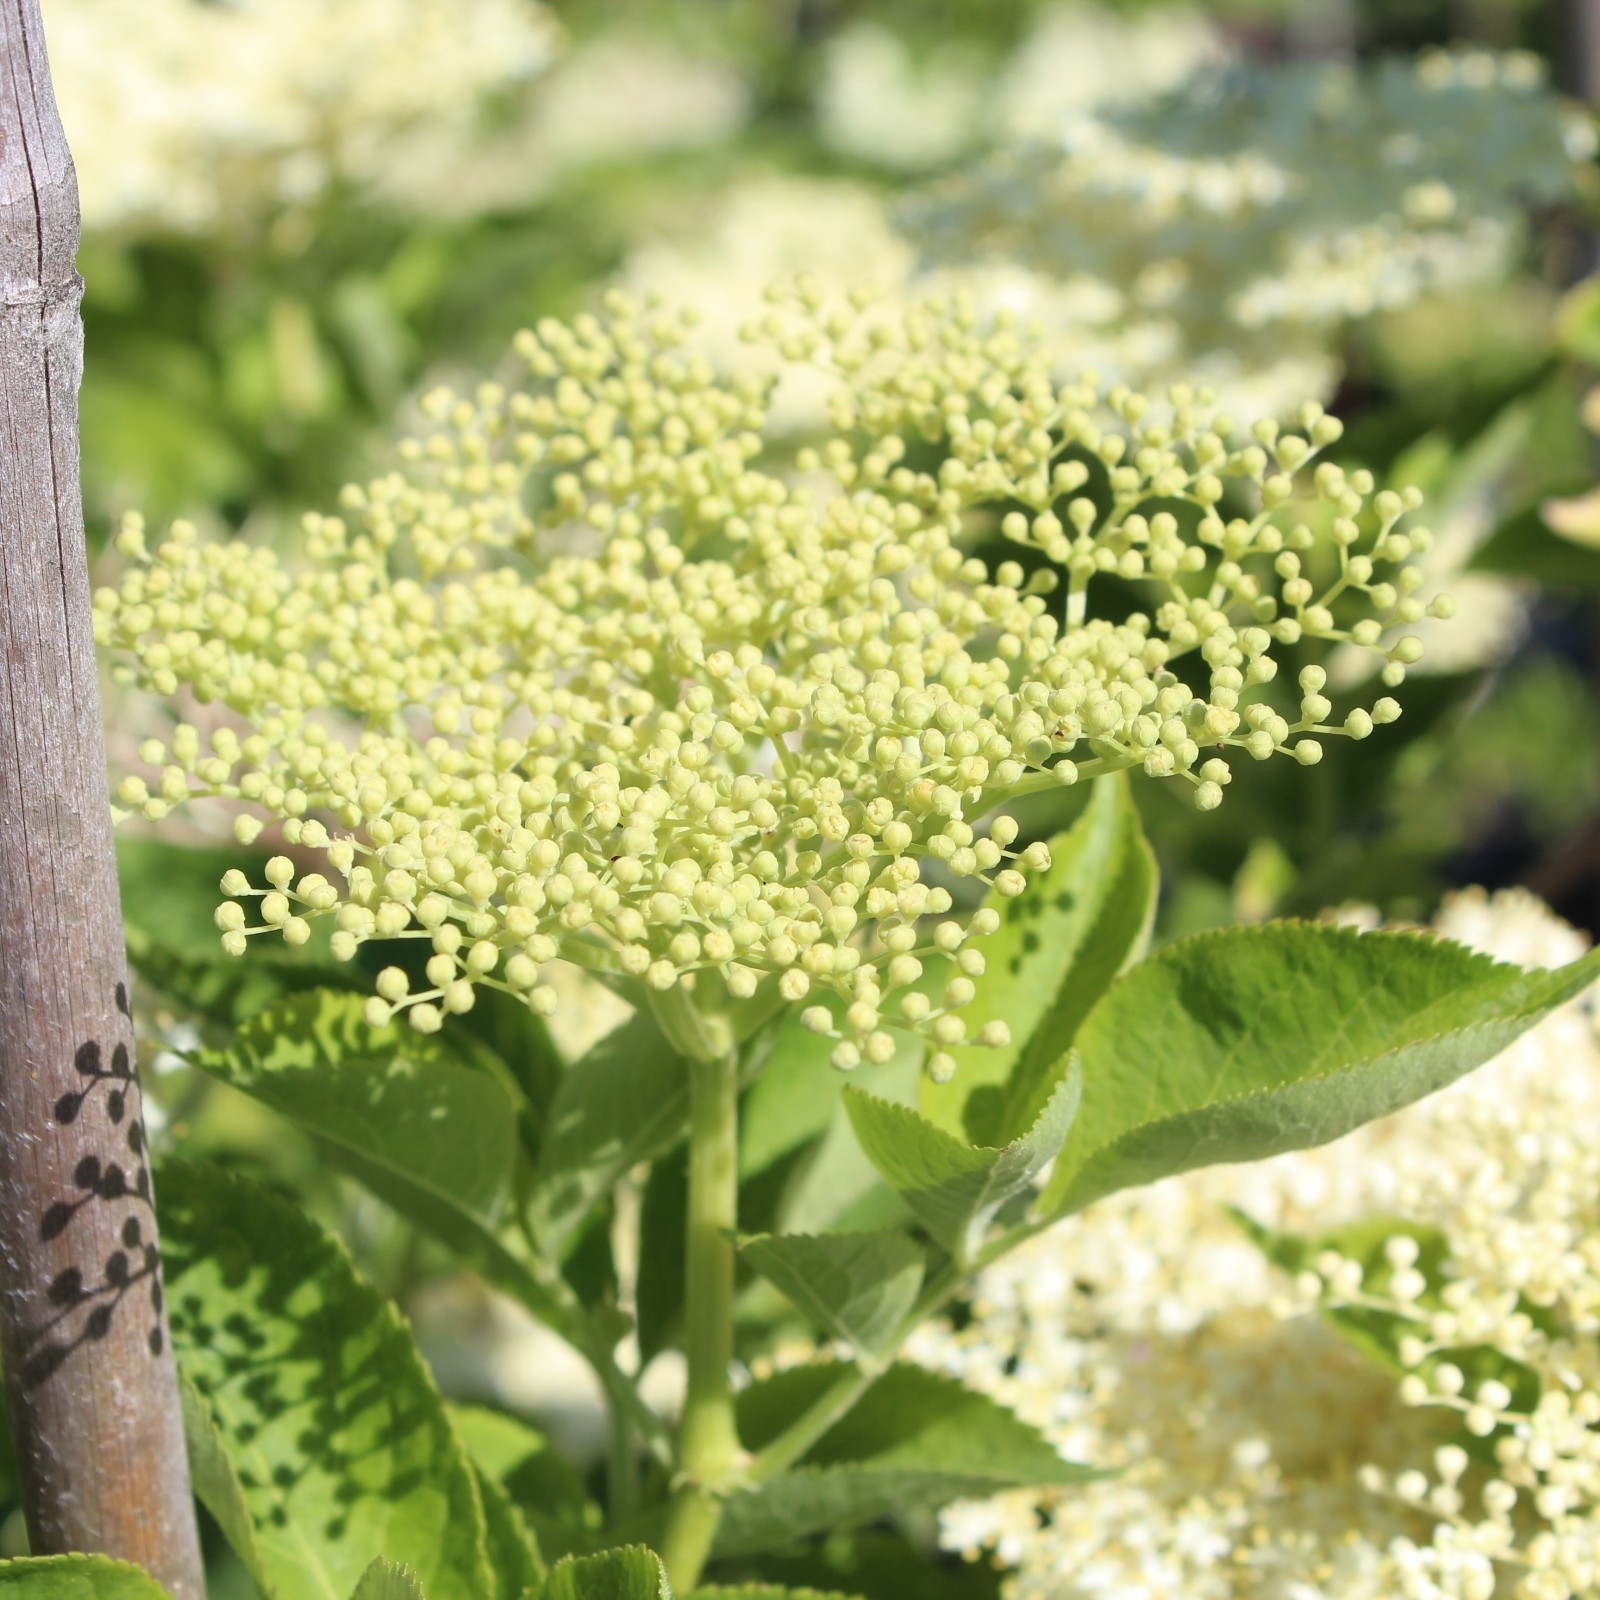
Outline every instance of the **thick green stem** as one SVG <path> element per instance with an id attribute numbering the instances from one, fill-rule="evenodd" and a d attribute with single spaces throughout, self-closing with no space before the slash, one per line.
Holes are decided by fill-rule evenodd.
<path id="1" fill-rule="evenodd" d="M 695 1585 L 711 1549 L 721 1513 L 721 1499 L 735 1479 L 741 1459 L 731 1384 L 737 1192 L 738 1057 L 729 1048 L 720 1054 L 692 1057 L 685 1330 L 687 1387 L 678 1454 L 682 1480 L 673 1498 L 662 1551 L 672 1585 L 684 1592 Z"/>
<path id="2" fill-rule="evenodd" d="M 607 1461 L 608 1517 L 612 1526 L 626 1521 L 637 1512 L 639 1494 L 638 1443 L 629 1413 L 613 1398 L 608 1396 L 608 1444 Z"/>

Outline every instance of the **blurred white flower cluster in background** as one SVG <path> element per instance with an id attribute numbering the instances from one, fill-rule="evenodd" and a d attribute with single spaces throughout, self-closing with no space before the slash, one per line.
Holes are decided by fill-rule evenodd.
<path id="1" fill-rule="evenodd" d="M 817 103 L 823 141 L 897 178 L 953 167 L 898 200 L 868 180 L 756 173 L 693 212 L 665 222 L 625 263 L 623 281 L 696 306 L 705 318 L 701 347 L 723 364 L 770 280 L 810 271 L 834 288 L 969 290 L 982 310 L 1005 308 L 1044 328 L 1065 378 L 1091 369 L 1107 380 L 1157 389 L 1181 377 L 1217 388 L 1224 406 L 1244 420 L 1278 416 L 1305 394 L 1331 395 L 1340 377 L 1340 343 L 1352 323 L 1506 280 L 1522 267 L 1528 209 L 1566 198 L 1595 141 L 1590 122 L 1555 99 L 1531 55 L 1440 52 L 1358 70 L 1329 63 L 1241 67 L 1201 20 L 1181 11 L 1139 21 L 1089 7 L 1049 8 L 1013 58 L 997 67 L 955 43 L 918 62 L 905 43 L 874 22 L 850 27 L 828 44 Z"/>
<path id="2" fill-rule="evenodd" d="M 78 169 L 86 230 L 120 235 L 254 235 L 260 228 L 335 196 L 370 200 L 408 214 L 457 218 L 525 207 L 587 167 L 725 140 L 742 126 L 749 112 L 749 91 L 737 69 L 645 35 L 603 35 L 576 45 L 566 43 L 550 9 L 531 0 L 251 0 L 43 0 L 58 98 Z"/>
<path id="3" fill-rule="evenodd" d="M 993 63 L 973 44 L 950 40 L 919 58 L 907 42 L 881 23 L 862 19 L 841 30 L 824 45 L 816 102 L 819 132 L 826 145 L 857 160 L 906 173 L 923 173 L 992 144 L 1054 135 L 1065 118 L 1147 98 L 1173 88 L 1201 70 L 1214 70 L 1230 58 L 1225 41 L 1199 12 L 1180 5 L 1133 16 L 1098 5 L 1042 6 L 1016 50 L 1003 62 Z"/>
<path id="4" fill-rule="evenodd" d="M 694 55 L 665 39 L 607 34 L 571 46 L 557 60 L 518 114 L 481 142 L 465 163 L 445 145 L 413 165 L 409 183 L 436 213 L 460 217 L 526 207 L 592 168 L 725 142 L 741 131 L 751 111 L 749 86 L 733 64 Z"/>
<path id="5" fill-rule="evenodd" d="M 1043 1427 L 1069 1458 L 1122 1469 L 1108 1480 L 1058 1493 L 1016 1493 L 950 1507 L 942 1519 L 945 1543 L 970 1555 L 987 1550 L 1015 1569 L 1016 1600 L 1563 1600 L 1600 1582 L 1600 1358 L 1600 1045 L 1592 991 L 1456 1086 L 1330 1146 L 1245 1168 L 1215 1168 L 1107 1199 L 990 1269 L 979 1284 L 972 1321 L 959 1333 L 928 1329 L 916 1340 L 918 1358 L 994 1394 Z M 1416 1308 L 1420 1335 L 1405 1378 L 1368 1358 L 1316 1313 L 1317 1303 L 1361 1303 L 1360 1276 L 1348 1262 L 1323 1261 L 1297 1279 L 1272 1265 L 1228 1212 L 1231 1205 L 1268 1227 L 1312 1236 L 1347 1225 L 1438 1230 L 1446 1260 L 1419 1264 L 1410 1238 L 1390 1238 L 1388 1289 L 1367 1278 L 1371 1301 Z M 1524 891 L 1468 891 L 1448 898 L 1434 925 L 1439 933 L 1524 966 L 1556 966 L 1581 954 L 1585 941 Z M 1543 1391 L 1535 1405 L 1437 1360 L 1466 1345 L 1535 1373 Z"/>
<path id="6" fill-rule="evenodd" d="M 1002 145 L 991 157 L 935 183 L 903 206 L 901 221 L 931 267 L 979 269 L 995 276 L 994 295 L 1059 332 L 1063 349 L 1076 353 L 1083 331 L 1107 348 L 1107 373 L 1145 384 L 1177 368 L 1216 385 L 1245 416 L 1275 414 L 1287 395 L 1329 389 L 1337 376 L 1336 337 L 1349 322 L 1502 278 L 1517 267 L 1528 206 L 1552 203 L 1571 193 L 1575 165 L 1594 153 L 1593 127 L 1555 101 L 1531 55 L 1436 52 L 1359 70 L 1326 62 L 1204 70 L 1171 89 L 1062 115 L 1050 135 Z"/>
<path id="7" fill-rule="evenodd" d="M 408 168 L 426 150 L 429 162 L 467 160 L 484 133 L 484 113 L 495 100 L 520 93 L 547 69 L 559 37 L 551 14 L 531 0 L 316 0 L 139 0 L 42 0 L 58 99 L 77 166 L 86 229 L 127 234 L 244 232 L 338 192 L 367 195 L 393 188 L 416 200 Z"/>
<path id="8" fill-rule="evenodd" d="M 1595 143 L 1590 125 L 1557 103 L 1528 55 L 1437 54 L 1358 70 L 1325 63 L 1244 67 L 1198 11 L 1126 16 L 1099 6 L 1042 7 L 1015 52 L 1000 61 L 957 39 L 921 53 L 876 21 L 853 23 L 822 46 L 815 111 L 820 141 L 900 185 L 915 176 L 927 185 L 899 201 L 881 181 L 774 172 L 744 161 L 715 193 L 641 212 L 621 278 L 705 311 L 707 347 L 730 346 L 768 281 L 814 270 L 832 286 L 971 288 L 984 310 L 1003 306 L 1040 322 L 1058 346 L 1063 378 L 1087 369 L 1138 386 L 1209 382 L 1245 422 L 1335 386 L 1339 335 L 1351 322 L 1440 293 L 1500 280 L 1517 268 L 1527 207 L 1562 199 Z M 673 150 L 727 145 L 752 115 L 752 87 L 736 61 L 635 29 L 568 43 L 536 0 L 278 0 L 44 1 L 58 86 L 91 234 L 256 234 L 266 225 L 303 240 L 306 212 L 323 198 L 355 195 L 410 214 L 458 218 L 526 209 L 580 173 Z"/>

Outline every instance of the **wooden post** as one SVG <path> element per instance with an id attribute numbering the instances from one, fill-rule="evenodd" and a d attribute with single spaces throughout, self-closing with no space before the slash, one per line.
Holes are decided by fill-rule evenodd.
<path id="1" fill-rule="evenodd" d="M 1600 4 L 1595 0 L 1560 0 L 1557 19 L 1558 52 L 1556 59 L 1556 75 L 1560 86 L 1592 107 L 1600 102 Z"/>
<path id="2" fill-rule="evenodd" d="M 203 1600 L 204 1585 L 160 1275 L 160 1258 L 135 1059 L 92 630 L 79 476 L 77 394 L 82 369 L 81 280 L 74 270 L 80 220 L 75 176 L 51 88 L 38 0 L 0 0 L 0 700 L 0 1345 L 31 1547 L 35 1554 L 95 1550 L 143 1564 L 180 1600 Z"/>

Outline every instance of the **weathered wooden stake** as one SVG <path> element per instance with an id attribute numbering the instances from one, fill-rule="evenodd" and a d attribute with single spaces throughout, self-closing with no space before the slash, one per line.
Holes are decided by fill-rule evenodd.
<path id="1" fill-rule="evenodd" d="M 143 1564 L 181 1600 L 203 1600 L 204 1586 L 162 1290 L 157 1234 L 132 1033 L 94 651 L 79 477 L 77 394 L 82 368 L 77 183 L 51 88 L 38 0 L 0 0 L 0 1344 L 31 1546 L 36 1554 L 97 1550 Z"/>

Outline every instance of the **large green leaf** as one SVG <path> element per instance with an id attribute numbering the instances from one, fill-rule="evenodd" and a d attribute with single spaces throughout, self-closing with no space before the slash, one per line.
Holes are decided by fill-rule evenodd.
<path id="1" fill-rule="evenodd" d="M 425 1037 L 396 1024 L 373 1028 L 363 1020 L 361 998 L 326 990 L 283 999 L 243 1024 L 228 1048 L 200 1052 L 197 1063 L 212 1075 L 296 1121 L 329 1160 L 400 1212 L 451 1246 L 473 1266 L 557 1329 L 570 1334 L 569 1320 L 534 1273 L 498 1237 L 494 1227 L 509 1189 L 515 1161 L 517 1112 L 510 1093 L 494 1072 L 467 1059 L 446 1039 Z"/>
<path id="2" fill-rule="evenodd" d="M 1279 923 L 1210 932 L 1166 947 L 1112 985 L 1080 1027 L 1076 1047 L 1083 1065 L 1083 1101 L 1039 1208 L 1043 1216 L 1067 1215 L 1108 1193 L 1203 1165 L 1256 1159 L 1329 1141 L 1443 1087 L 1494 1056 L 1543 1016 L 1600 977 L 1600 950 L 1556 971 L 1524 972 L 1427 935 L 1383 932 L 1364 934 L 1323 924 Z"/>
<path id="3" fill-rule="evenodd" d="M 1024 1193 L 1062 1147 L 1078 1109 L 1082 1075 L 1071 1060 L 1032 1126 L 1020 1138 L 998 1149 L 968 1145 L 905 1107 L 848 1089 L 844 1099 L 858 1139 L 868 1158 L 933 1236 L 960 1260 L 971 1260 L 981 1248 L 985 1231 L 1003 1206 Z"/>
<path id="4" fill-rule="evenodd" d="M 759 1236 L 743 1242 L 741 1253 L 750 1264 L 828 1334 L 852 1345 L 863 1364 L 873 1368 L 894 1348 L 903 1319 L 915 1303 L 926 1267 L 923 1250 L 904 1233 L 890 1229 L 857 1233 Z"/>
<path id="5" fill-rule="evenodd" d="M 268 1189 L 210 1166 L 168 1163 L 161 1177 L 165 1263 L 173 1336 L 181 1368 L 204 1400 L 240 1486 L 265 1576 L 283 1600 L 345 1600 L 376 1557 L 402 1561 L 416 1571 L 432 1600 L 481 1600 L 494 1589 L 485 1554 L 485 1525 L 470 1464 L 401 1317 L 383 1298 L 360 1280 L 341 1246 L 293 1205 Z"/>
<path id="6" fill-rule="evenodd" d="M 365 1572 L 350 1600 L 428 1600 L 418 1577 L 408 1567 L 380 1559 L 373 1562 Z"/>
<path id="7" fill-rule="evenodd" d="M 538 1600 L 671 1600 L 672 1592 L 663 1566 L 653 1552 L 640 1545 L 608 1551 L 598 1556 L 565 1559 L 553 1569 Z"/>
<path id="8" fill-rule="evenodd" d="M 1070 829 L 1050 840 L 1051 870 L 1031 877 L 1023 895 L 1009 899 L 994 893 L 988 903 L 1001 918 L 998 930 L 980 943 L 987 965 L 972 1004 L 964 1013 L 973 1028 L 998 1019 L 1011 1028 L 1013 1043 L 1005 1049 L 956 1048 L 957 1072 L 945 1085 L 925 1078 L 920 1102 L 925 1115 L 940 1127 L 977 1145 L 1002 1145 L 1019 1137 L 1033 1123 L 1055 1084 L 1066 1051 L 1085 1015 L 1112 980 L 1145 953 L 1154 916 L 1159 875 L 1123 773 L 1095 783 L 1088 806 Z"/>
<path id="9" fill-rule="evenodd" d="M 532 1200 L 532 1212 L 538 1232 L 552 1254 L 560 1254 L 573 1239 L 591 1206 L 634 1166 L 662 1155 L 685 1133 L 688 1115 L 688 1068 L 647 1013 L 639 1013 L 601 1040 L 566 1072 L 549 1106 Z"/>
<path id="10" fill-rule="evenodd" d="M 263 1563 L 244 1490 L 206 1402 L 187 1376 L 180 1373 L 179 1384 L 186 1446 L 194 1495 L 210 1513 L 265 1600 L 278 1600 Z"/>
<path id="11" fill-rule="evenodd" d="M 894 1365 L 868 1389 L 860 1401 L 815 1444 L 799 1466 L 728 1500 L 716 1545 L 718 1555 L 739 1556 L 772 1549 L 819 1531 L 848 1528 L 900 1513 L 932 1510 L 954 1499 L 992 1494 L 1011 1487 L 1079 1484 L 1100 1475 L 1093 1469 L 1063 1460 L 1038 1431 L 984 1395 L 924 1368 Z M 740 1398 L 741 1435 L 754 1449 L 769 1441 L 839 1375 L 841 1368 L 825 1364 L 757 1384 Z"/>
<path id="12" fill-rule="evenodd" d="M 375 1028 L 364 1020 L 360 996 L 321 990 L 284 999 L 243 1023 L 227 1049 L 202 1051 L 197 1063 L 213 1076 L 298 1122 L 334 1160 L 367 1174 L 376 1170 L 437 1206 L 449 1207 L 492 1229 L 509 1193 L 515 1153 L 516 1104 L 494 1074 L 468 1062 L 449 1044 L 394 1023 Z"/>
<path id="13" fill-rule="evenodd" d="M 66 1555 L 37 1558 L 26 1558 L 0 1562 L 0 1592 L 17 1600 L 171 1600 L 166 1591 L 139 1567 L 102 1556 Z"/>

